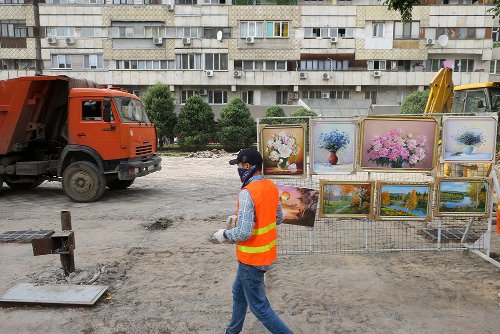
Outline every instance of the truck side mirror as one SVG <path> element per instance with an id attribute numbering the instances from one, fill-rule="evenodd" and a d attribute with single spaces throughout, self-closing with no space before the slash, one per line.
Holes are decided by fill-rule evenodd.
<path id="1" fill-rule="evenodd" d="M 111 122 L 112 116 L 111 118 L 112 113 L 111 108 L 111 104 L 109 100 L 104 100 L 103 118 L 104 122 Z"/>

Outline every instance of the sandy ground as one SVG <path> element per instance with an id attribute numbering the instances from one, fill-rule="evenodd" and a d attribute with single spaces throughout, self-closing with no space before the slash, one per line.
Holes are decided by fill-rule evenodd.
<path id="1" fill-rule="evenodd" d="M 96 283 L 110 285 L 109 292 L 93 307 L 14 307 L 0 308 L 0 333 L 222 333 L 231 316 L 231 287 L 236 268 L 233 245 L 212 245 L 206 240 L 218 227 L 223 227 L 226 216 L 234 212 L 239 184 L 236 170 L 227 164 L 229 156 L 220 158 L 163 158 L 163 171 L 138 179 L 127 191 L 108 191 L 100 202 L 89 204 L 72 203 L 65 197 L 58 183 L 45 183 L 35 191 L 17 192 L 5 188 L 0 191 L 0 233 L 11 230 L 46 229 L 60 230 L 60 210 L 70 210 L 76 238 L 75 259 L 77 270 L 72 282 L 87 282 L 100 268 L 102 273 Z M 267 292 L 273 306 L 295 333 L 498 333 L 500 326 L 500 270 L 476 256 L 451 252 L 310 255 L 282 255 L 266 277 Z M 0 247 L 0 295 L 16 284 L 24 282 L 54 282 L 60 278 L 59 257 L 51 255 L 33 257 L 31 244 L 3 243 Z M 248 314 L 243 333 L 267 333 L 252 314 Z M 146 228 L 157 221 L 161 222 L 160 230 Z"/>

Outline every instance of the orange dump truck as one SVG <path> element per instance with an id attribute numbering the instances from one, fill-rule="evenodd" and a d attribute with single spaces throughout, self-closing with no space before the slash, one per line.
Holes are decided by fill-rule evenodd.
<path id="1" fill-rule="evenodd" d="M 157 171 L 161 169 L 161 158 L 156 155 L 157 134 L 155 126 L 148 119 L 141 100 L 134 95 L 119 89 L 99 88 L 98 84 L 82 79 L 74 79 L 64 76 L 33 76 L 0 81 L 0 188 L 4 182 L 10 187 L 16 189 L 33 189 L 46 180 L 62 182 L 63 189 L 68 197 L 77 202 L 90 202 L 98 200 L 104 193 L 106 186 L 111 189 L 125 189 L 133 183 L 135 178 Z"/>

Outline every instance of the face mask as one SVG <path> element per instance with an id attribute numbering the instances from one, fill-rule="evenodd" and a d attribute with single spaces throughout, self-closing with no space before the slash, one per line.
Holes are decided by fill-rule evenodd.
<path id="1" fill-rule="evenodd" d="M 248 169 L 242 168 L 238 168 L 238 173 L 240 177 L 240 179 L 243 185 L 241 186 L 245 186 L 248 181 L 254 174 L 257 168 L 257 166 L 253 165 L 255 166 L 252 166 Z"/>

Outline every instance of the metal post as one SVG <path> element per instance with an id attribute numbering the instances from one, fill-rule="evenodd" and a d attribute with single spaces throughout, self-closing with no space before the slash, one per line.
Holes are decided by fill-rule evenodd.
<path id="1" fill-rule="evenodd" d="M 442 223 L 442 219 L 439 219 L 438 222 L 437 240 L 437 249 L 441 250 L 441 237 Z"/>
<path id="2" fill-rule="evenodd" d="M 75 271 L 74 252 L 73 249 L 75 248 L 70 246 L 72 245 L 68 245 L 68 250 L 69 250 L 68 254 L 60 254 L 60 258 L 62 267 L 66 275 L 70 275 L 68 274 Z M 69 211 L 61 211 L 61 227 L 63 231 L 72 230 L 71 221 L 71 215 Z M 70 238 L 69 242 L 73 242 L 74 244 L 74 239 Z"/>

